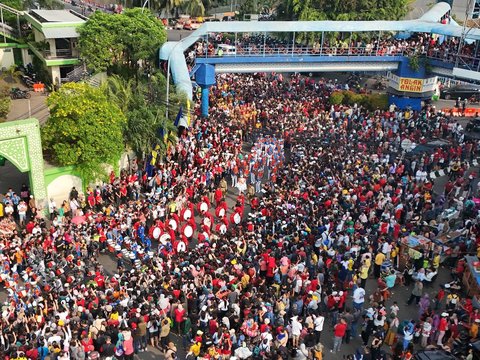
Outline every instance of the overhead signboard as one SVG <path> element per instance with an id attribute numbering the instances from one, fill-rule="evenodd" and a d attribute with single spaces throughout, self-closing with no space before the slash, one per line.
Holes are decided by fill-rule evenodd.
<path id="1" fill-rule="evenodd" d="M 436 86 L 438 81 L 436 76 L 424 79 L 400 77 L 390 72 L 387 76 L 389 82 L 389 86 L 394 89 L 400 92 L 407 92 L 422 93 L 435 91 Z"/>
<path id="2" fill-rule="evenodd" d="M 422 92 L 423 84 L 423 80 L 421 79 L 409 78 L 404 78 L 400 77 L 399 80 L 399 91 L 408 92 Z"/>

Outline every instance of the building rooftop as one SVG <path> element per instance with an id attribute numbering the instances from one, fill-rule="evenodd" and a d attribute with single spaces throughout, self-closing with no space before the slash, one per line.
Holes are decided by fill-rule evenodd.
<path id="1" fill-rule="evenodd" d="M 47 23 L 63 23 L 61 22 L 75 23 L 84 22 L 85 18 L 79 14 L 72 11 L 64 10 L 31 10 L 29 14 L 42 24 Z"/>

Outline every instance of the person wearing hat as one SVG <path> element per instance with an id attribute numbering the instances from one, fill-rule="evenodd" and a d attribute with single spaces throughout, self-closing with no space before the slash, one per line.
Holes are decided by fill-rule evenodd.
<path id="1" fill-rule="evenodd" d="M 441 319 L 439 324 L 438 327 L 438 332 L 437 345 L 441 347 L 443 346 L 443 338 L 445 335 L 445 333 L 448 328 L 448 319 L 449 315 L 447 312 L 443 312 L 441 315 Z"/>

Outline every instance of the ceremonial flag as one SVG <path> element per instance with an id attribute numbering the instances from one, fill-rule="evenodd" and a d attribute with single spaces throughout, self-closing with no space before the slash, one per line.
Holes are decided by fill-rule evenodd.
<path id="1" fill-rule="evenodd" d="M 181 105 L 180 108 L 175 120 L 174 125 L 174 126 L 178 127 L 179 125 L 180 120 L 183 116 L 183 110 Z"/>

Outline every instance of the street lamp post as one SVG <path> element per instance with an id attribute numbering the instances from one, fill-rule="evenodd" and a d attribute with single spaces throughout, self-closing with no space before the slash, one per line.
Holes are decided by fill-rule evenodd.
<path id="1" fill-rule="evenodd" d="M 142 6 L 142 14 L 144 10 L 147 3 L 149 3 L 149 0 L 145 0 L 145 1 Z"/>

